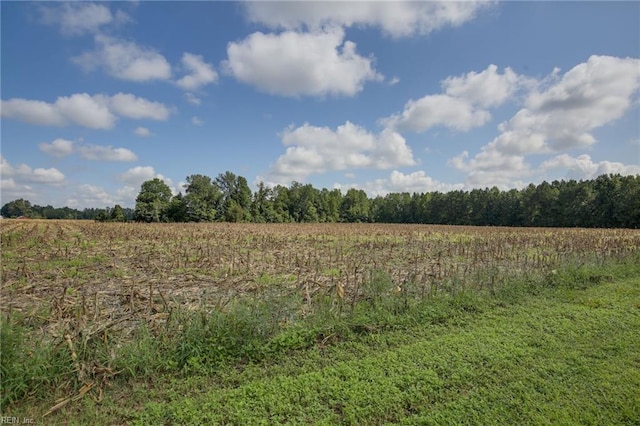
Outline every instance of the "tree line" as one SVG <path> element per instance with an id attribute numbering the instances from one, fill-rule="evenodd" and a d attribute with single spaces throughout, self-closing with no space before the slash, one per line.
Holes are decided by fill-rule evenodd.
<path id="1" fill-rule="evenodd" d="M 13 218 L 24 217 L 34 219 L 84 219 L 104 221 L 111 221 L 124 222 L 134 220 L 134 209 L 130 208 L 124 208 L 117 204 L 113 207 L 97 208 L 86 208 L 82 210 L 66 207 L 57 208 L 50 205 L 45 206 L 33 205 L 27 200 L 21 198 L 4 204 L 0 210 L 0 214 L 5 218 Z"/>
<path id="2" fill-rule="evenodd" d="M 213 179 L 206 175 L 196 174 L 187 176 L 184 191 L 174 196 L 170 188 L 161 180 L 157 178 L 143 182 L 133 210 L 117 205 L 113 208 L 76 210 L 67 208 L 31 206 L 28 201 L 20 199 L 4 205 L 1 212 L 4 217 L 26 216 L 30 217 L 90 219 L 109 221 L 170 222 L 249 222 L 267 223 L 344 222 L 410 223 L 490 226 L 583 227 L 640 228 L 640 176 L 603 175 L 591 180 L 565 180 L 532 184 L 522 189 L 500 190 L 496 187 L 466 191 L 415 193 L 395 193 L 369 198 L 363 190 L 350 189 L 343 194 L 339 189 L 318 189 L 309 184 L 294 182 L 289 186 L 268 187 L 261 182 L 253 193 L 245 178 L 228 171 Z"/>
<path id="3" fill-rule="evenodd" d="M 312 185 L 294 182 L 288 187 L 280 185 L 271 188 L 259 182 L 256 192 L 251 191 L 244 177 L 226 171 L 213 179 L 204 175 L 192 175 L 186 178 L 185 194 L 172 195 L 168 186 L 158 178 L 144 183 L 136 200 L 134 219 L 149 222 L 200 222 L 215 221 L 271 223 L 300 222 L 361 222 L 504 226 L 640 228 L 640 176 L 602 175 L 592 180 L 543 182 L 538 185 L 531 184 L 524 189 L 503 191 L 497 188 L 462 191 L 418 193 L 396 193 L 370 198 L 363 190 L 349 189 L 344 196 L 340 190 L 316 189 Z"/>

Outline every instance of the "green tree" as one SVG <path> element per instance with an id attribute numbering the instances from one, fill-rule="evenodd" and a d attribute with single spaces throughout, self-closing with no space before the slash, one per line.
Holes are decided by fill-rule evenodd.
<path id="1" fill-rule="evenodd" d="M 352 188 L 348 190 L 343 199 L 340 208 L 340 217 L 343 222 L 370 222 L 369 207 L 369 200 L 365 192 L 362 190 Z"/>
<path id="2" fill-rule="evenodd" d="M 188 217 L 188 207 L 186 202 L 181 192 L 172 198 L 167 211 L 167 216 L 169 221 L 174 222 L 187 222 L 189 218 Z"/>
<path id="3" fill-rule="evenodd" d="M 110 216 L 108 210 L 106 209 L 101 209 L 95 216 L 95 220 L 99 222 L 106 222 L 108 221 Z"/>
<path id="4" fill-rule="evenodd" d="M 183 201 L 186 207 L 186 212 L 187 220 L 196 222 L 213 221 L 221 217 L 219 206 L 222 195 L 216 185 L 214 185 L 210 177 L 199 174 L 195 174 L 186 177 L 186 194 Z"/>
<path id="5" fill-rule="evenodd" d="M 219 174 L 215 180 L 214 184 L 222 195 L 220 201 L 220 209 L 223 217 L 227 220 L 231 217 L 237 220 L 240 215 L 242 221 L 247 221 L 251 220 L 251 203 L 252 193 L 245 178 L 241 176 L 237 176 L 229 170 L 224 173 Z M 226 213 L 233 207 L 234 211 L 231 216 Z"/>
<path id="6" fill-rule="evenodd" d="M 21 216 L 31 217 L 32 213 L 32 207 L 31 203 L 27 200 L 21 198 L 5 204 L 0 210 L 0 214 L 4 217 L 13 218 Z"/>
<path id="7" fill-rule="evenodd" d="M 334 223 L 339 221 L 340 217 L 340 207 L 343 197 L 341 191 L 338 189 L 329 190 L 324 187 L 318 194 L 318 214 L 320 222 L 325 222 Z"/>
<path id="8" fill-rule="evenodd" d="M 289 211 L 290 209 L 290 192 L 289 188 L 281 185 L 277 185 L 273 190 L 273 208 L 275 213 L 276 221 L 279 223 L 288 223 L 293 221 Z"/>
<path id="9" fill-rule="evenodd" d="M 253 195 L 250 209 L 253 221 L 260 223 L 268 223 L 279 222 L 280 220 L 275 210 L 275 205 L 274 201 L 275 193 L 274 189 L 266 186 L 263 182 L 259 182 L 257 186 L 257 190 Z"/>
<path id="10" fill-rule="evenodd" d="M 163 181 L 158 178 L 154 178 L 143 183 L 139 194 L 136 199 L 135 216 L 135 220 L 147 222 L 163 222 L 168 220 L 167 216 L 167 212 L 172 195 L 171 190 Z"/>
<path id="11" fill-rule="evenodd" d="M 289 213 L 292 219 L 296 222 L 319 222 L 318 210 L 317 206 L 319 205 L 319 191 L 309 184 L 304 185 L 298 182 L 293 182 L 289 190 Z"/>
<path id="12" fill-rule="evenodd" d="M 118 204 L 116 204 L 111 212 L 110 219 L 110 221 L 115 222 L 126 222 L 126 218 L 125 213 L 122 207 Z"/>
<path id="13" fill-rule="evenodd" d="M 241 222 L 245 220 L 245 211 L 236 201 L 232 199 L 229 203 L 227 208 L 225 211 L 225 220 L 228 222 Z"/>
<path id="14" fill-rule="evenodd" d="M 125 222 L 128 220 L 127 219 L 124 214 L 124 210 L 120 204 L 116 204 L 111 211 L 111 216 L 110 218 L 111 222 Z"/>

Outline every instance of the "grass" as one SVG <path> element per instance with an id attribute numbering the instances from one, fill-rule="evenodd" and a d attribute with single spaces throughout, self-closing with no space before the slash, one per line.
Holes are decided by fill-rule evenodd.
<path id="1" fill-rule="evenodd" d="M 412 424 L 640 424 L 640 268 L 637 256 L 625 262 L 610 261 L 603 265 L 576 265 L 535 275 L 521 275 L 482 290 L 466 289 L 423 298 L 412 297 L 420 288 L 397 289 L 385 273 L 373 274 L 358 304 L 329 293 L 314 296 L 314 310 L 302 315 L 296 299 L 262 298 L 233 302 L 221 310 L 207 313 L 176 311 L 161 329 L 141 328 L 128 345 L 109 345 L 94 338 L 75 348 L 78 361 L 98 360 L 120 374 L 113 378 L 101 376 L 103 393 L 93 392 L 44 418 L 48 424 Z M 70 346 L 25 345 L 21 321 L 2 323 L 2 394 L 16 396 L 16 401 L 3 401 L 3 415 L 40 418 L 55 402 L 36 389 L 55 390 L 78 373 L 72 361 Z"/>

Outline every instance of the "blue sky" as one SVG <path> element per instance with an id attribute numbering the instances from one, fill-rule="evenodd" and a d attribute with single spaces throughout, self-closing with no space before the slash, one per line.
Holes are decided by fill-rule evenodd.
<path id="1" fill-rule="evenodd" d="M 262 181 L 268 184 L 312 183 L 316 188 L 364 189 L 371 197 L 392 192 L 418 192 L 491 187 L 506 189 L 557 179 L 589 179 L 603 173 L 640 174 L 640 2 L 362 2 L 76 2 L 1 2 L 1 137 L 1 204 L 22 197 L 36 204 L 77 207 L 133 206 L 142 181 L 162 177 L 174 192 L 180 191 L 187 175 L 198 173 L 213 177 L 228 170 L 245 177 L 252 186 Z"/>

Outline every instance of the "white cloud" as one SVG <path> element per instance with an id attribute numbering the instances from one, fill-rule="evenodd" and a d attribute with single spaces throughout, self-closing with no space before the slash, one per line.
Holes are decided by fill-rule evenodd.
<path id="1" fill-rule="evenodd" d="M 87 160 L 98 161 L 128 162 L 137 160 L 137 155 L 130 150 L 125 148 L 115 148 L 111 146 L 86 145 L 78 147 L 78 151 L 81 157 Z"/>
<path id="2" fill-rule="evenodd" d="M 0 156 L 1 167 L 0 172 L 3 178 L 8 177 L 6 184 L 12 187 L 16 186 L 16 180 L 20 183 L 26 183 L 57 184 L 65 180 L 64 174 L 55 168 L 51 168 L 47 169 L 43 168 L 39 168 L 33 169 L 29 166 L 25 164 L 21 164 L 15 167 L 10 164 L 4 157 Z"/>
<path id="3" fill-rule="evenodd" d="M 197 116 L 193 116 L 191 120 L 192 124 L 196 126 L 202 126 L 204 123 L 204 121 L 198 117 Z"/>
<path id="4" fill-rule="evenodd" d="M 171 180 L 163 177 L 162 175 L 156 173 L 152 166 L 137 166 L 119 175 L 118 180 L 124 183 L 124 186 L 111 190 L 99 185 L 85 184 L 77 187 L 70 198 L 66 200 L 66 205 L 73 206 L 77 208 L 111 206 L 118 204 L 131 207 L 135 206 L 135 200 L 140 191 L 140 188 L 143 182 L 157 177 L 163 180 L 174 190 Z"/>
<path id="5" fill-rule="evenodd" d="M 487 123 L 491 118 L 490 112 L 475 107 L 467 101 L 447 95 L 429 95 L 415 101 L 410 99 L 405 106 L 403 112 L 382 120 L 385 125 L 403 130 L 422 132 L 434 126 L 441 125 L 461 131 L 467 131 L 474 127 L 478 127 Z"/>
<path id="6" fill-rule="evenodd" d="M 132 132 L 138 136 L 143 137 L 148 137 L 152 135 L 152 134 L 149 129 L 141 126 L 139 127 L 138 127 Z"/>
<path id="7" fill-rule="evenodd" d="M 287 184 L 294 180 L 304 180 L 308 175 L 334 170 L 349 170 L 359 168 L 365 168 L 386 169 L 399 166 L 415 165 L 415 161 L 411 150 L 402 136 L 388 128 L 376 135 L 359 126 L 347 121 L 344 125 L 338 126 L 335 131 L 327 127 L 317 127 L 306 124 L 297 128 L 287 128 L 282 135 L 282 142 L 287 148 L 285 154 L 279 157 L 271 168 L 270 174 L 271 180 L 280 183 Z"/>
<path id="8" fill-rule="evenodd" d="M 73 142 L 65 139 L 57 138 L 53 142 L 49 143 L 44 142 L 39 144 L 40 150 L 50 155 L 57 157 L 64 157 L 72 154 L 73 150 Z"/>
<path id="9" fill-rule="evenodd" d="M 422 193 L 439 191 L 444 192 L 463 188 L 463 184 L 449 184 L 443 183 L 434 179 L 421 170 L 407 174 L 394 170 L 390 175 L 388 182 L 388 189 L 392 192 L 415 192 Z"/>
<path id="10" fill-rule="evenodd" d="M 500 187 L 511 186 L 521 178 L 530 176 L 534 171 L 525 160 L 525 155 L 557 152 L 592 145 L 598 142 L 589 131 L 612 122 L 621 117 L 631 108 L 633 96 L 640 88 L 640 59 L 619 58 L 604 56 L 592 56 L 584 63 L 577 65 L 559 78 L 557 69 L 528 95 L 525 101 L 525 108 L 520 109 L 510 120 L 499 125 L 500 134 L 471 159 L 467 151 L 451 159 L 449 164 L 468 174 L 467 182 L 470 186 L 495 185 Z M 617 163 L 603 162 L 594 164 L 587 155 L 574 159 L 565 154 L 544 163 L 543 170 L 563 164 L 575 174 L 586 176 L 590 173 L 604 173 L 608 170 L 625 170 Z"/>
<path id="11" fill-rule="evenodd" d="M 343 192 L 351 188 L 361 189 L 365 191 L 369 197 L 384 196 L 390 193 L 401 193 L 405 192 L 412 193 L 422 193 L 439 191 L 440 192 L 446 192 L 454 190 L 459 190 L 464 188 L 464 184 L 449 184 L 441 182 L 427 175 L 426 172 L 421 170 L 407 174 L 395 170 L 390 173 L 388 178 L 377 179 L 365 183 L 361 185 L 355 184 L 344 184 L 336 183 L 333 187 L 339 189 Z"/>
<path id="12" fill-rule="evenodd" d="M 473 158 L 469 159 L 469 153 L 465 151 L 459 155 L 449 160 L 449 165 L 468 174 L 465 182 L 468 187 L 491 187 L 495 186 L 504 189 L 520 186 L 522 182 L 519 179 L 527 177 L 532 174 L 531 166 L 525 160 L 524 156 L 518 155 L 507 155 L 486 147 L 483 147 L 480 153 Z"/>
<path id="13" fill-rule="evenodd" d="M 449 77 L 442 82 L 442 87 L 447 95 L 466 100 L 474 104 L 484 107 L 492 107 L 499 106 L 513 96 L 517 89 L 524 84 L 532 84 L 533 82 L 522 77 L 517 74 L 510 68 L 506 68 L 502 75 L 498 71 L 498 66 L 491 64 L 488 68 L 481 72 L 470 72 L 463 76 L 457 77 Z"/>
<path id="14" fill-rule="evenodd" d="M 381 28 L 385 33 L 393 37 L 402 37 L 416 35 L 424 35 L 447 26 L 458 26 L 474 18 L 479 10 L 491 4 L 490 2 L 467 1 L 463 2 L 443 1 L 386 1 L 318 2 L 277 2 L 256 1 L 244 3 L 249 20 L 267 25 L 272 28 L 279 28 L 291 30 L 307 28 L 314 30 L 328 26 L 373 26 Z"/>
<path id="15" fill-rule="evenodd" d="M 104 97 L 98 95 L 99 99 L 103 100 L 113 112 L 121 116 L 136 119 L 150 119 L 162 121 L 167 119 L 170 114 L 170 109 L 160 102 L 155 102 L 129 94 L 119 93 L 109 97 Z"/>
<path id="16" fill-rule="evenodd" d="M 166 120 L 172 111 L 162 103 L 150 101 L 130 94 L 119 93 L 113 96 L 108 96 L 100 94 L 91 96 L 86 93 L 79 93 L 66 97 L 58 97 L 54 103 L 16 98 L 0 102 L 0 112 L 2 117 L 11 118 L 37 125 L 62 126 L 73 124 L 94 129 L 108 129 L 114 126 L 118 115 L 134 119 L 140 119 L 147 118 L 157 120 Z"/>
<path id="17" fill-rule="evenodd" d="M 43 167 L 34 169 L 31 177 L 31 181 L 39 183 L 56 183 L 60 182 L 64 180 L 64 174 L 55 168 L 44 169 Z"/>
<path id="18" fill-rule="evenodd" d="M 311 33 L 301 33 L 289 31 L 278 34 L 264 34 L 260 32 L 253 33 L 242 41 L 229 43 L 227 48 L 228 60 L 224 61 L 223 67 L 238 80 L 251 85 L 266 93 L 290 97 L 335 95 L 352 96 L 361 91 L 366 81 L 379 81 L 384 78 L 373 69 L 373 59 L 360 56 L 356 52 L 356 44 L 350 41 L 344 41 L 344 30 L 334 29 Z"/>
<path id="19" fill-rule="evenodd" d="M 184 90 L 196 90 L 205 85 L 217 81 L 218 75 L 211 64 L 204 62 L 203 57 L 199 55 L 195 55 L 190 53 L 184 53 L 181 61 L 184 68 L 189 71 L 189 74 L 178 80 L 176 84 Z"/>
<path id="20" fill-rule="evenodd" d="M 202 100 L 193 94 L 193 93 L 188 92 L 184 94 L 185 100 L 190 103 L 196 105 L 201 105 Z"/>
<path id="21" fill-rule="evenodd" d="M 397 77 L 395 76 L 387 83 L 392 86 L 398 84 L 400 81 L 401 80 Z"/>
<path id="22" fill-rule="evenodd" d="M 94 97 L 92 97 L 85 93 L 80 94 L 75 94 L 68 97 L 59 97 L 55 104 L 62 115 L 80 126 L 96 129 L 112 128 L 115 123 L 116 117 L 105 104 Z"/>
<path id="23" fill-rule="evenodd" d="M 57 139 L 50 143 L 43 143 L 39 144 L 39 148 L 44 152 L 50 155 L 58 157 L 62 157 L 70 155 L 74 152 L 78 152 L 83 159 L 95 161 L 136 161 L 138 156 L 130 150 L 125 148 L 115 148 L 111 146 L 103 146 L 88 144 L 77 144 L 71 141 L 61 139 Z"/>
<path id="24" fill-rule="evenodd" d="M 128 184 L 133 185 L 137 185 L 141 184 L 145 181 L 153 179 L 161 176 L 157 174 L 152 166 L 136 166 L 119 175 L 119 179 Z"/>
<path id="25" fill-rule="evenodd" d="M 58 97 L 56 102 L 52 104 L 40 101 L 16 98 L 1 102 L 1 116 L 16 119 L 32 124 L 62 126 L 72 123 L 85 127 L 96 129 L 107 129 L 113 127 L 116 118 L 107 108 L 85 93 L 71 95 L 67 97 Z"/>
<path id="26" fill-rule="evenodd" d="M 109 75 L 120 79 L 139 82 L 153 80 L 169 80 L 171 76 L 171 67 L 167 60 L 159 53 L 153 49 L 139 46 L 133 42 L 124 41 L 98 34 L 95 38 L 96 49 L 72 58 L 72 61 L 87 71 L 92 71 L 97 68 L 104 68 Z"/>
<path id="27" fill-rule="evenodd" d="M 623 116 L 631 108 L 633 95 L 640 89 L 640 59 L 620 58 L 605 56 L 591 56 L 587 62 L 577 65 L 563 76 L 561 80 L 542 90 L 535 90 L 526 98 L 525 108 L 521 109 L 511 120 L 500 125 L 501 134 L 493 141 L 495 148 L 504 152 L 529 153 L 551 152 L 592 145 L 596 143 L 596 139 L 589 131 L 610 123 Z"/>
<path id="28" fill-rule="evenodd" d="M 564 75 L 561 81 L 543 92 L 535 92 L 530 95 L 526 104 L 528 109 L 536 113 L 531 127 L 536 127 L 547 136 L 552 149 L 560 149 L 594 143 L 595 139 L 587 132 L 593 129 L 609 123 L 623 116 L 632 104 L 632 97 L 640 88 L 640 59 L 626 58 L 618 58 L 607 56 L 591 56 L 586 63 L 579 64 Z"/>
<path id="29" fill-rule="evenodd" d="M 406 104 L 402 113 L 393 115 L 380 121 L 387 126 L 417 132 L 423 132 L 434 126 L 442 125 L 460 131 L 468 131 L 472 128 L 482 126 L 491 120 L 491 115 L 485 108 L 498 106 L 513 97 L 519 88 L 533 84 L 531 80 L 518 75 L 507 67 L 501 75 L 496 65 L 491 65 L 481 72 L 470 72 L 462 76 L 450 77 L 441 82 L 444 94 L 427 95 L 417 100 L 409 100 Z"/>
<path id="30" fill-rule="evenodd" d="M 35 188 L 32 186 L 22 182 L 18 182 L 13 178 L 2 178 L 0 181 L 0 204 L 4 204 L 6 202 L 20 198 L 32 200 L 38 195 Z"/>
<path id="31" fill-rule="evenodd" d="M 139 192 L 142 184 L 146 181 L 156 178 L 158 178 L 166 183 L 171 189 L 174 195 L 178 194 L 179 188 L 176 188 L 172 180 L 156 172 L 152 166 L 136 166 L 119 175 L 118 179 L 125 183 L 125 187 L 121 188 L 118 193 L 120 198 L 124 198 L 135 199 Z"/>
<path id="32" fill-rule="evenodd" d="M 32 124 L 56 126 L 61 126 L 65 124 L 66 120 L 55 104 L 51 104 L 41 101 L 29 100 L 18 98 L 14 98 L 6 101 L 0 101 L 0 113 L 2 117 L 12 118 Z"/>
<path id="33" fill-rule="evenodd" d="M 640 174 L 640 165 L 626 165 L 622 163 L 606 161 L 594 162 L 589 155 L 584 154 L 577 157 L 573 157 L 567 154 L 561 154 L 543 162 L 540 166 L 540 169 L 543 173 L 553 169 L 565 169 L 567 172 L 566 178 L 580 180 L 594 179 L 603 174 L 610 174 L 633 175 Z"/>
<path id="34" fill-rule="evenodd" d="M 114 206 L 118 201 L 102 187 L 97 185 L 83 184 L 78 187 L 73 195 L 72 202 L 68 204 L 72 205 L 98 207 L 107 206 Z"/>
<path id="35" fill-rule="evenodd" d="M 102 4 L 79 2 L 68 2 L 57 6 L 40 8 L 42 22 L 46 24 L 58 26 L 62 34 L 69 35 L 80 35 L 88 33 L 94 33 L 100 30 L 104 26 L 116 22 L 122 22 L 128 20 L 128 16 L 121 11 L 114 17 L 108 7 Z"/>

